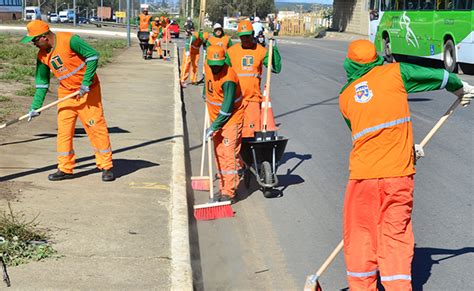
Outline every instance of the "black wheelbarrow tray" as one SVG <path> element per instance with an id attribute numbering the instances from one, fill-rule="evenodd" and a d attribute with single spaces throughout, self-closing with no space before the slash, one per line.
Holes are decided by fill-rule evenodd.
<path id="1" fill-rule="evenodd" d="M 262 140 L 258 140 L 254 138 L 243 138 L 242 141 L 241 150 L 240 154 L 242 159 L 246 166 L 246 171 L 244 174 L 244 183 L 247 189 L 249 188 L 251 175 L 247 172 L 251 172 L 255 177 L 257 182 L 260 186 L 265 197 L 272 197 L 272 189 L 278 185 L 278 179 L 276 174 L 279 162 L 283 155 L 288 141 L 288 139 L 281 136 L 274 136 L 270 139 Z"/>

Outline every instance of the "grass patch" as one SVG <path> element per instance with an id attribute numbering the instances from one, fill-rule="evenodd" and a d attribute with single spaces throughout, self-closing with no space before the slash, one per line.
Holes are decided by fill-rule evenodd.
<path id="1" fill-rule="evenodd" d="M 111 62 L 115 50 L 124 48 L 127 44 L 125 40 L 113 39 L 102 39 L 88 38 L 86 41 L 93 47 L 97 50 L 100 56 L 99 59 L 99 68 Z"/>
<path id="2" fill-rule="evenodd" d="M 7 266 L 14 266 L 26 263 L 30 261 L 38 261 L 53 256 L 56 252 L 48 243 L 49 238 L 46 231 L 38 228 L 38 223 L 36 222 L 37 216 L 31 220 L 26 220 L 24 213 L 20 212 L 14 213 L 9 202 L 8 206 L 9 210 L 0 214 L 0 233 L 1 237 L 0 242 L 0 251 L 4 253 L 3 257 Z"/>
<path id="3" fill-rule="evenodd" d="M 13 115 L 16 111 L 18 109 L 18 105 L 17 105 L 12 101 L 10 97 L 0 95 L 0 122 L 2 122 L 6 121 L 7 117 Z"/>
<path id="4" fill-rule="evenodd" d="M 34 77 L 35 73 L 35 66 L 27 66 L 17 65 L 15 66 L 8 66 L 5 71 L 0 77 L 0 79 L 4 80 L 17 81 L 28 81 L 32 79 Z"/>
<path id="5" fill-rule="evenodd" d="M 29 85 L 15 92 L 16 95 L 19 96 L 33 97 L 35 93 L 36 89 L 35 86 L 31 85 Z"/>
<path id="6" fill-rule="evenodd" d="M 0 102 L 10 102 L 11 100 L 11 98 L 9 97 L 0 95 Z"/>

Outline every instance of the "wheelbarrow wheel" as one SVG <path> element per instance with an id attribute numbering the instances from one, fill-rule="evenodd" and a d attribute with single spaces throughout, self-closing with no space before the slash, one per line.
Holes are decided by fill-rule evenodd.
<path id="1" fill-rule="evenodd" d="M 269 162 L 268 161 L 264 161 L 261 165 L 260 170 L 260 179 L 266 184 L 271 184 L 273 183 L 271 166 Z M 269 198 L 273 197 L 272 191 L 272 187 L 263 187 L 262 191 L 264 196 L 264 197 Z"/>

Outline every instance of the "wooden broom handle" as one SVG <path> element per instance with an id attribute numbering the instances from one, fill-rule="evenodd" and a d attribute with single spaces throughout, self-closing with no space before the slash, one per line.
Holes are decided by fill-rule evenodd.
<path id="1" fill-rule="evenodd" d="M 205 146 L 206 140 L 206 132 L 208 124 L 208 114 L 207 103 L 205 103 L 205 112 L 204 119 L 203 132 L 202 143 L 201 162 L 200 175 L 202 178 L 204 171 L 204 166 L 205 154 L 205 150 L 206 144 Z"/>
<path id="2" fill-rule="evenodd" d="M 344 242 L 342 239 L 339 244 L 337 246 L 329 256 L 316 273 L 316 275 L 318 278 L 322 275 L 338 254 L 341 250 L 343 248 Z"/>
<path id="3" fill-rule="evenodd" d="M 459 104 L 460 104 L 461 100 L 460 98 L 457 98 L 454 102 L 449 108 L 446 112 L 438 121 L 435 125 L 420 143 L 420 146 L 423 147 L 427 144 L 432 137 L 439 129 L 444 123 L 451 115 Z"/>
<path id="4" fill-rule="evenodd" d="M 269 46 L 268 56 L 267 69 L 266 88 L 266 92 L 264 102 L 265 105 L 263 117 L 263 130 L 261 131 L 266 132 L 267 130 L 267 119 L 268 111 L 269 103 L 268 105 L 270 93 L 270 87 L 272 68 L 273 48 L 273 39 L 270 39 Z"/>
<path id="5" fill-rule="evenodd" d="M 213 174 L 212 167 L 213 169 L 212 156 L 212 137 L 209 137 L 207 141 L 208 153 L 209 180 L 209 189 L 210 187 L 209 194 L 210 198 L 212 201 L 214 197 L 213 190 Z M 210 123 L 209 114 L 207 114 L 205 118 L 206 118 L 206 120 L 210 127 Z"/>

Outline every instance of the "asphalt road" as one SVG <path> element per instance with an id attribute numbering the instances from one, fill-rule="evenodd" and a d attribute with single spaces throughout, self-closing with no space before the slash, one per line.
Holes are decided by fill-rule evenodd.
<path id="1" fill-rule="evenodd" d="M 306 276 L 317 269 L 341 239 L 343 197 L 348 174 L 348 158 L 351 147 L 351 137 L 338 109 L 338 93 L 346 79 L 342 65 L 348 42 L 342 41 L 308 39 L 280 40 L 278 45 L 283 58 L 282 74 L 272 76 L 271 96 L 276 119 L 280 126 L 280 134 L 290 138 L 278 172 L 280 181 L 279 198 L 266 199 L 254 184 L 249 191 L 241 185 L 239 192 L 240 201 L 233 207 L 236 213 L 235 218 L 201 222 L 191 221 L 194 278 L 197 290 L 301 290 Z M 413 267 L 413 290 L 474 290 L 472 277 L 474 248 L 472 198 L 474 183 L 472 178 L 474 157 L 473 146 L 473 107 L 467 107 L 456 112 L 425 148 L 426 157 L 420 161 L 417 166 L 413 219 L 416 245 Z M 454 96 L 444 91 L 410 94 L 409 99 L 414 129 L 415 141 L 419 142 L 454 100 Z M 200 151 L 204 104 L 200 96 L 202 87 L 191 86 L 184 90 L 186 126 L 189 136 L 188 142 L 190 174 L 199 175 Z M 320 280 L 325 290 L 340 290 L 347 287 L 343 257 L 341 253 Z M 202 203 L 206 201 L 206 192 L 190 192 L 190 203 Z M 460 76 L 473 84 L 474 76 Z"/>

